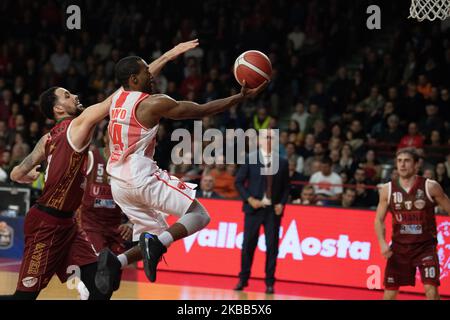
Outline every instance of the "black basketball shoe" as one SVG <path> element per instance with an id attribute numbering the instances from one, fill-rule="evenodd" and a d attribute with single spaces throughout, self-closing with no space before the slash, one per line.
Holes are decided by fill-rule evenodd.
<path id="1" fill-rule="evenodd" d="M 139 244 L 143 258 L 144 266 L 144 270 L 146 275 L 150 282 L 156 282 L 156 277 L 157 266 L 162 257 L 162 255 L 167 252 L 167 248 L 161 243 L 157 236 L 146 232 L 145 232 L 140 235 Z"/>
<path id="2" fill-rule="evenodd" d="M 106 248 L 101 250 L 100 254 L 99 254 L 97 270 L 95 277 L 95 284 L 99 291 L 103 294 L 107 294 L 112 292 L 118 289 L 120 284 L 121 272 L 121 264 L 117 257 L 109 248 Z"/>

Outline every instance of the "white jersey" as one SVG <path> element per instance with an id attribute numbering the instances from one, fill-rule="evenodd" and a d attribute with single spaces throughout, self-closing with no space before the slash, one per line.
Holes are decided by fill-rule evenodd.
<path id="1" fill-rule="evenodd" d="M 140 102 L 149 96 L 148 94 L 136 91 L 128 91 L 120 89 L 113 97 L 109 112 L 110 120 L 108 128 L 108 132 L 110 139 L 110 156 L 107 167 L 107 172 L 111 177 L 129 185 L 138 186 L 144 183 L 146 177 L 154 173 L 159 168 L 153 158 L 155 151 L 156 140 L 159 124 L 149 129 L 140 124 L 136 117 L 136 108 Z"/>

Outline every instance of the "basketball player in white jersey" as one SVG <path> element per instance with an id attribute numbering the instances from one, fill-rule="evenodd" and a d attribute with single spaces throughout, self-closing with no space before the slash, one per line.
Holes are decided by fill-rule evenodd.
<path id="1" fill-rule="evenodd" d="M 154 90 L 154 79 L 146 62 L 140 57 L 130 56 L 120 60 L 115 67 L 116 76 L 122 87 L 114 96 L 111 104 L 109 130 L 111 155 L 108 162 L 107 170 L 111 177 L 111 186 L 114 199 L 134 225 L 133 241 L 139 240 L 139 245 L 116 257 L 107 248 L 101 252 L 99 258 L 99 265 L 96 277 L 96 284 L 100 291 L 107 292 L 115 287 L 114 281 L 121 268 L 142 258 L 146 275 L 151 282 L 155 282 L 157 264 L 172 242 L 188 236 L 204 228 L 209 223 L 210 218 L 206 210 L 195 198 L 195 185 L 182 182 L 159 168 L 153 159 L 159 122 L 161 118 L 180 120 L 185 119 L 198 119 L 216 114 L 224 111 L 248 98 L 253 98 L 267 87 L 267 81 L 254 89 L 243 87 L 240 93 L 227 98 L 211 101 L 202 105 L 188 101 L 176 101 L 165 94 L 151 94 Z M 179 217 L 178 221 L 169 227 L 166 222 L 164 214 L 171 214 Z"/>

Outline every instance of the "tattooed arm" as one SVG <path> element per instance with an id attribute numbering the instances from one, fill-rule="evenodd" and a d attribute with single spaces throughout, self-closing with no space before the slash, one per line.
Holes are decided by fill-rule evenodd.
<path id="1" fill-rule="evenodd" d="M 49 137 L 49 134 L 46 134 L 39 140 L 34 149 L 19 165 L 15 166 L 11 172 L 10 177 L 13 181 L 20 183 L 26 184 L 31 183 L 36 180 L 39 176 L 39 172 L 36 170 L 39 168 L 40 164 L 45 158 L 45 146 Z"/>

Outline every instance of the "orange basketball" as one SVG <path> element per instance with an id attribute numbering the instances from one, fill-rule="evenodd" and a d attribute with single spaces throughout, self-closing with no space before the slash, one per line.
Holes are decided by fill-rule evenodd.
<path id="1" fill-rule="evenodd" d="M 255 88 L 262 84 L 265 80 L 269 81 L 271 77 L 272 71 L 272 67 L 271 63 L 269 59 L 266 55 L 259 51 L 254 50 L 250 50 L 241 54 L 236 60 L 234 66 L 234 74 L 237 81 L 242 87 L 244 79 L 248 88 Z"/>

